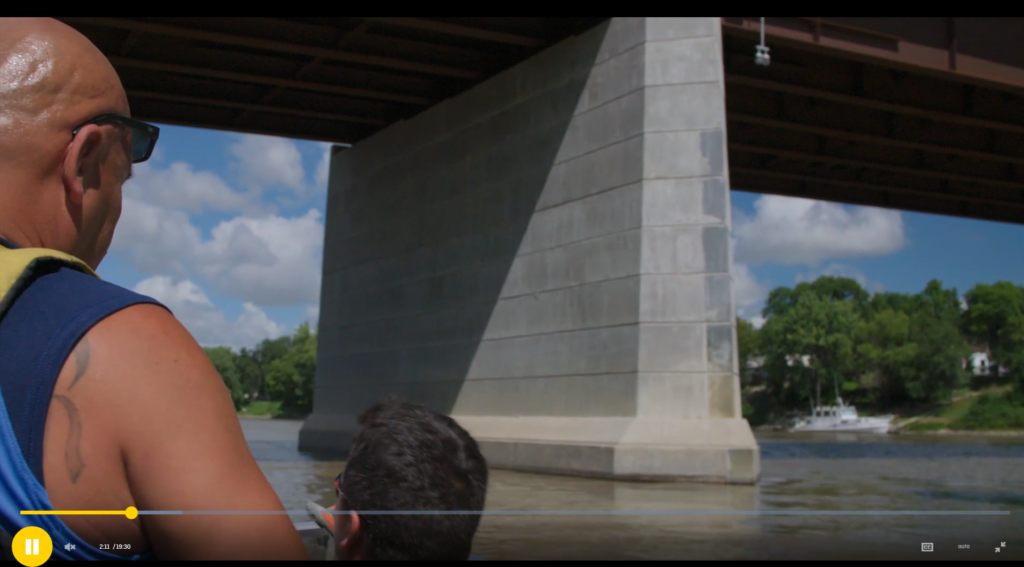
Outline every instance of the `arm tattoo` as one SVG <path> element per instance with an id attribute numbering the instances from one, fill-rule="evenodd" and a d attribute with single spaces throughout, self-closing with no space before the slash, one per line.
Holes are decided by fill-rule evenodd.
<path id="1" fill-rule="evenodd" d="M 69 391 L 76 384 L 79 379 L 83 377 L 88 367 L 90 359 L 90 346 L 87 337 L 83 337 L 74 350 L 76 365 L 76 371 L 72 381 L 68 388 Z"/>
<path id="2" fill-rule="evenodd" d="M 81 422 L 77 407 L 68 397 L 61 395 L 54 395 L 53 398 L 61 403 L 67 411 L 69 416 L 69 435 L 65 450 L 65 456 L 66 464 L 72 483 L 76 483 L 85 466 L 81 456 L 80 449 L 81 435 L 82 431 Z"/>

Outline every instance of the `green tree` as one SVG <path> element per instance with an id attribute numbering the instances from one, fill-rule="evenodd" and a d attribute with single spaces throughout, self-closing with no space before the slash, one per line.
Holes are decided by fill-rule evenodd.
<path id="1" fill-rule="evenodd" d="M 870 294 L 862 288 L 860 284 L 853 279 L 840 277 L 823 276 L 812 282 L 802 282 L 794 288 L 779 287 L 772 290 L 761 315 L 767 319 L 775 315 L 782 315 L 794 308 L 799 298 L 807 294 L 812 294 L 829 301 L 851 301 L 862 314 L 869 308 Z"/>
<path id="2" fill-rule="evenodd" d="M 879 392 L 884 406 L 909 401 L 943 401 L 949 398 L 954 388 L 965 380 L 966 374 L 961 365 L 962 360 L 969 355 L 970 348 L 957 327 L 960 313 L 958 294 L 955 289 L 943 289 L 940 281 L 932 280 L 921 293 L 912 296 L 905 294 L 878 294 L 871 299 L 872 315 L 864 328 L 863 341 L 857 350 L 880 377 Z"/>
<path id="3" fill-rule="evenodd" d="M 745 385 L 750 383 L 751 370 L 749 368 L 748 363 L 751 359 L 760 355 L 760 332 L 750 322 L 738 317 L 736 321 L 737 329 L 738 355 L 739 361 L 741 382 Z"/>
<path id="4" fill-rule="evenodd" d="M 1024 289 L 1010 282 L 1001 281 L 991 285 L 978 284 L 966 293 L 964 298 L 969 308 L 963 313 L 962 324 L 966 335 L 975 341 L 987 344 L 992 354 L 991 364 L 1005 366 L 1008 370 L 1018 395 L 1024 394 Z"/>
<path id="5" fill-rule="evenodd" d="M 832 301 L 849 301 L 859 310 L 863 310 L 867 305 L 871 295 L 856 281 L 850 278 L 827 276 L 823 276 L 808 284 L 808 288 L 819 297 Z"/>
<path id="6" fill-rule="evenodd" d="M 243 348 L 237 356 L 236 362 L 243 391 L 249 394 L 263 395 L 267 394 L 265 383 L 271 366 L 274 362 L 283 358 L 292 349 L 292 337 L 284 336 L 275 339 L 265 339 L 251 350 Z"/>
<path id="7" fill-rule="evenodd" d="M 762 311 L 762 316 L 767 320 L 776 316 L 781 316 L 788 312 L 796 302 L 797 292 L 793 289 L 783 286 L 774 288 L 770 291 Z"/>
<path id="8" fill-rule="evenodd" d="M 933 279 L 929 281 L 924 290 L 914 297 L 919 303 L 919 308 L 928 310 L 935 318 L 955 324 L 959 323 L 962 313 L 961 303 L 956 288 L 946 289 L 942 287 L 941 281 Z"/>
<path id="9" fill-rule="evenodd" d="M 847 378 L 857 376 L 856 345 L 863 323 L 859 307 L 852 301 L 820 296 L 811 289 L 804 288 L 813 293 L 800 293 L 793 305 L 768 319 L 762 330 L 762 348 L 766 356 L 769 375 L 769 388 L 776 399 L 785 407 L 807 406 L 820 400 L 825 404 L 832 396 L 827 392 L 822 392 L 822 388 L 835 389 Z"/>
<path id="10" fill-rule="evenodd" d="M 228 347 L 220 346 L 221 347 L 203 348 L 204 351 L 217 371 L 220 375 L 225 385 L 229 391 L 236 410 L 241 409 L 245 402 L 236 364 L 236 356 L 232 349 Z"/>
<path id="11" fill-rule="evenodd" d="M 258 395 L 263 393 L 264 373 L 253 352 L 243 347 L 236 357 L 236 366 L 238 370 L 240 383 L 244 392 L 251 395 Z"/>
<path id="12" fill-rule="evenodd" d="M 914 340 L 918 346 L 918 355 L 914 363 L 917 380 L 907 384 L 906 389 L 908 395 L 911 399 L 923 401 L 948 401 L 955 388 L 966 383 L 969 374 L 962 366 L 963 360 L 970 356 L 971 348 L 957 326 L 957 322 L 933 315 L 926 311 L 913 314 L 911 332 Z"/>
<path id="13" fill-rule="evenodd" d="M 312 409 L 312 403 L 317 351 L 317 334 L 307 323 L 302 323 L 287 343 L 291 347 L 283 356 L 271 362 L 265 380 L 266 393 L 273 399 L 281 402 L 282 411 L 292 414 L 308 414 Z"/>
<path id="14" fill-rule="evenodd" d="M 285 335 L 275 339 L 266 339 L 259 344 L 254 350 L 253 355 L 257 363 L 268 368 L 274 361 L 282 358 L 291 350 L 292 346 L 293 337 Z"/>
<path id="15" fill-rule="evenodd" d="M 906 386 L 916 378 L 914 364 L 918 358 L 918 345 L 912 340 L 911 323 L 911 316 L 904 312 L 891 309 L 886 309 L 875 313 L 870 321 L 865 324 L 863 335 L 865 342 L 858 345 L 858 351 L 880 376 L 880 388 L 883 404 L 888 405 L 907 397 Z"/>
<path id="16" fill-rule="evenodd" d="M 915 296 L 909 294 L 888 292 L 881 292 L 873 295 L 869 302 L 870 312 L 877 313 L 888 310 L 897 312 L 909 313 L 914 311 Z"/>

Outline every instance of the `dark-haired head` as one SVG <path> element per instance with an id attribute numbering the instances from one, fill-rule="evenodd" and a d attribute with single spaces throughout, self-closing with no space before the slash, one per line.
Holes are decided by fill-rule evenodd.
<path id="1" fill-rule="evenodd" d="M 346 467 L 338 482 L 337 510 L 351 513 L 338 515 L 336 522 L 336 551 L 340 559 L 413 560 L 466 560 L 484 508 L 488 478 L 487 464 L 474 439 L 451 418 L 418 405 L 392 399 L 371 407 L 359 417 L 360 429 L 355 436 Z M 468 514 L 361 514 L 360 511 L 477 512 Z"/>

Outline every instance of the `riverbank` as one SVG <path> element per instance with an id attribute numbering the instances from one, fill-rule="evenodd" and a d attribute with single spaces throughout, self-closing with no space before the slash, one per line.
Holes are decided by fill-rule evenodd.
<path id="1" fill-rule="evenodd" d="M 933 408 L 926 408 L 908 415 L 897 416 L 894 425 L 901 430 L 914 433 L 947 435 L 954 434 L 967 434 L 1019 436 L 1024 429 L 1024 406 L 1011 398 L 1011 388 L 1006 385 L 978 390 L 958 392 L 949 403 Z"/>
<path id="2" fill-rule="evenodd" d="M 237 412 L 239 417 L 258 418 L 268 419 L 276 417 L 280 414 L 280 409 L 281 403 L 277 401 L 270 401 L 258 400 L 251 402 Z"/>
<path id="3" fill-rule="evenodd" d="M 979 431 L 973 430 L 964 430 L 943 429 L 939 430 L 921 431 L 906 430 L 902 431 L 898 430 L 894 434 L 930 435 L 945 436 L 967 436 L 990 437 L 1024 437 L 1024 430 L 983 430 Z"/>
<path id="4" fill-rule="evenodd" d="M 273 419 L 296 420 L 303 420 L 309 416 L 305 415 L 292 414 L 282 411 L 281 406 L 281 402 L 277 401 L 258 400 L 250 403 L 237 412 L 238 418 L 249 419 Z"/>
<path id="5" fill-rule="evenodd" d="M 987 437 L 1024 437 L 1024 430 L 961 430 L 947 429 L 929 430 L 895 429 L 889 434 L 898 435 L 958 436 Z M 787 432 L 788 428 L 778 425 L 762 425 L 751 428 L 756 432 Z M 802 433 L 797 433 L 797 435 L 807 435 Z"/>
<path id="6" fill-rule="evenodd" d="M 1024 406 L 1018 401 L 1011 397 L 1012 387 L 1004 385 L 974 390 L 964 389 L 956 392 L 948 402 L 940 404 L 924 404 L 893 408 L 890 414 L 895 416 L 892 423 L 894 433 L 950 436 L 957 435 L 1003 437 L 1024 437 Z M 773 419 L 754 428 L 760 431 L 785 431 L 791 423 L 791 419 Z M 749 399 L 761 393 L 752 389 L 745 392 Z M 757 422 L 756 416 L 746 416 L 753 424 Z M 861 410 L 863 415 L 869 416 L 873 413 Z"/>

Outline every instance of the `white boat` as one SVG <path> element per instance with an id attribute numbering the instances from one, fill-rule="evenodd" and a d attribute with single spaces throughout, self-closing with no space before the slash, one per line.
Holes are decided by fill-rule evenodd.
<path id="1" fill-rule="evenodd" d="M 894 416 L 868 417 L 860 417 L 854 406 L 845 405 L 839 397 L 837 406 L 819 406 L 814 408 L 811 416 L 799 422 L 789 430 L 793 432 L 848 432 L 885 434 L 889 432 Z"/>

